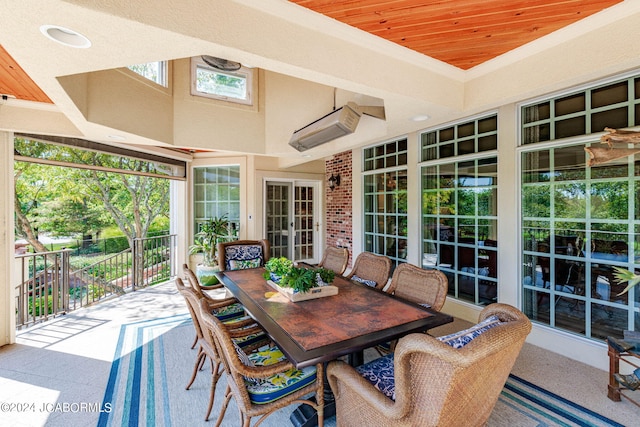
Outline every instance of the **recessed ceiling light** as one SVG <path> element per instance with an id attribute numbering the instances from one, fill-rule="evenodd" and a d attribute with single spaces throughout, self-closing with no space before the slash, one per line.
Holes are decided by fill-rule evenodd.
<path id="1" fill-rule="evenodd" d="M 300 157 L 306 158 L 310 158 L 312 156 L 309 154 L 304 154 Z"/>
<path id="2" fill-rule="evenodd" d="M 91 45 L 91 41 L 86 37 L 74 31 L 67 28 L 55 25 L 42 25 L 39 30 L 50 39 L 66 46 L 77 48 L 89 48 Z"/>
<path id="3" fill-rule="evenodd" d="M 114 140 L 123 141 L 126 139 L 124 136 L 118 135 L 107 135 L 108 137 L 109 138 Z"/>
<path id="4" fill-rule="evenodd" d="M 416 122 L 428 120 L 431 117 L 425 114 L 423 115 L 418 115 L 414 116 L 409 120 Z"/>

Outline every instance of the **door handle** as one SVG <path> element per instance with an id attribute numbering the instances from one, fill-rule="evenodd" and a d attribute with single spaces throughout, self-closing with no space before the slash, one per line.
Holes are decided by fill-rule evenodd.
<path id="1" fill-rule="evenodd" d="M 319 231 L 319 224 L 320 223 L 316 222 L 316 231 Z"/>

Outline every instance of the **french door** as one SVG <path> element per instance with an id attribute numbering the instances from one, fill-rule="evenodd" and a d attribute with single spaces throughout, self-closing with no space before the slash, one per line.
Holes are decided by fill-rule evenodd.
<path id="1" fill-rule="evenodd" d="M 320 186 L 319 182 L 304 181 L 276 181 L 266 180 L 265 185 L 265 225 L 266 235 L 271 245 L 271 257 L 286 257 L 295 261 L 318 262 L 320 235 L 320 213 L 318 200 Z"/>

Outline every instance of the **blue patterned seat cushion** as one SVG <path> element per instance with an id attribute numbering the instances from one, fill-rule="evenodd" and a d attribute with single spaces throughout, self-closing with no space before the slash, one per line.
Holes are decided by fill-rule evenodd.
<path id="1" fill-rule="evenodd" d="M 251 378 L 245 377 L 245 382 L 249 395 L 251 401 L 255 404 L 264 404 L 269 403 L 303 388 L 312 383 L 316 380 L 316 370 L 315 366 L 309 366 L 300 370 L 293 368 L 266 378 Z M 278 347 L 272 347 L 268 349 L 252 353 L 247 356 L 250 362 L 254 366 L 268 366 L 287 359 Z"/>
<path id="2" fill-rule="evenodd" d="M 394 355 L 395 354 L 391 353 L 356 368 L 355 370 L 386 396 L 395 401 Z M 471 327 L 471 328 L 441 337 L 437 337 L 437 339 L 457 349 L 461 348 L 486 331 L 502 323 L 497 316 L 494 315 Z"/>
<path id="3" fill-rule="evenodd" d="M 223 307 L 213 310 L 212 314 L 214 314 L 220 321 L 225 322 L 231 320 L 240 318 L 245 315 L 244 308 L 241 303 L 234 303 Z"/>
<path id="4" fill-rule="evenodd" d="M 264 256 L 263 254 L 261 245 L 239 245 L 235 246 L 229 246 L 225 248 L 225 261 L 227 270 L 235 270 L 249 268 L 255 268 L 263 265 Z"/>
<path id="5" fill-rule="evenodd" d="M 394 354 L 392 353 L 376 359 L 368 363 L 361 365 L 356 368 L 355 370 L 386 396 L 395 401 L 395 390 L 394 367 Z"/>
<path id="6" fill-rule="evenodd" d="M 356 282 L 364 284 L 370 287 L 376 287 L 377 285 L 377 283 L 375 281 L 367 279 L 362 278 L 356 275 L 351 276 L 351 280 Z"/>

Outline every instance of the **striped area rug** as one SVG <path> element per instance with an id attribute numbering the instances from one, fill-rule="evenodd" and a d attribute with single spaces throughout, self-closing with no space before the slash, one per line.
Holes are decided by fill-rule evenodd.
<path id="1" fill-rule="evenodd" d="M 218 385 L 212 416 L 208 423 L 204 423 L 204 413 L 207 405 L 210 382 L 210 370 L 208 366 L 199 373 L 191 390 L 185 391 L 185 385 L 190 376 L 196 354 L 196 350 L 188 350 L 195 335 L 189 314 L 122 325 L 102 405 L 111 404 L 111 413 L 102 413 L 98 423 L 98 427 L 212 425 L 215 421 L 220 407 L 225 385 L 223 376 Z M 548 426 L 622 426 L 620 424 L 511 374 L 488 423 L 489 426 L 543 427 Z M 289 415 L 294 408 L 284 408 L 268 418 L 262 425 L 266 427 L 290 425 Z M 240 426 L 238 412 L 232 399 L 222 426 Z M 336 419 L 332 418 L 325 421 L 325 426 L 334 427 Z"/>

